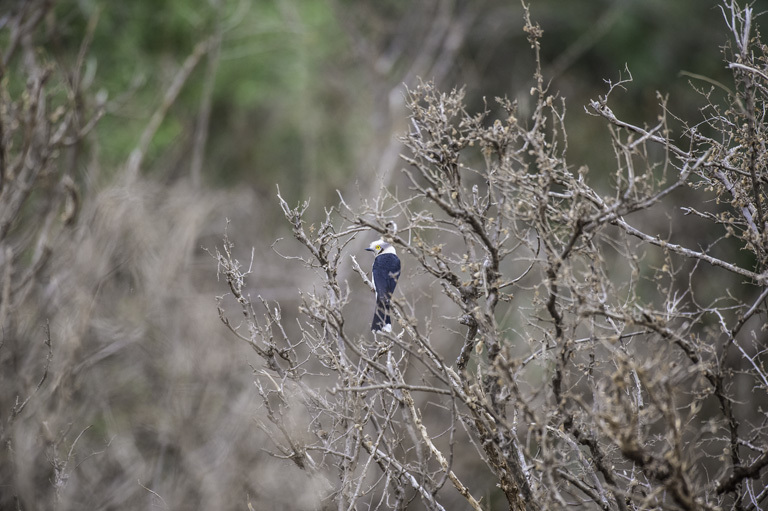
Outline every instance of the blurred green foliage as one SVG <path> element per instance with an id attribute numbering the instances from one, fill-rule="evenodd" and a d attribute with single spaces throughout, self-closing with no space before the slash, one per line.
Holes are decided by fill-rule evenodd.
<path id="1" fill-rule="evenodd" d="M 481 108 L 483 97 L 506 96 L 524 98 L 531 82 L 532 56 L 522 29 L 521 9 L 518 3 L 498 0 L 412 4 L 405 2 L 308 0 L 299 2 L 260 0 L 182 0 L 115 2 L 100 0 L 60 0 L 48 24 L 45 49 L 62 62 L 75 60 L 91 16 L 99 15 L 87 66 L 93 77 L 92 87 L 109 93 L 109 113 L 98 127 L 97 136 L 105 174 L 110 176 L 124 162 L 177 70 L 195 44 L 222 28 L 222 44 L 213 97 L 204 173 L 206 181 L 217 186 L 250 186 L 269 196 L 279 182 L 289 198 L 333 199 L 334 190 L 362 176 L 367 179 L 382 169 L 359 168 L 378 135 L 379 117 L 388 113 L 382 101 L 389 87 L 412 86 L 421 72 L 430 73 L 430 67 L 419 68 L 419 56 L 432 25 L 446 9 L 451 19 L 464 27 L 465 35 L 439 86 L 446 88 L 467 84 L 468 104 Z M 605 128 L 584 114 L 582 104 L 605 90 L 604 79 L 616 80 L 627 65 L 634 79 L 620 113 L 637 122 L 653 122 L 657 105 L 655 90 L 674 95 L 680 115 L 694 115 L 700 103 L 681 70 L 726 81 L 716 48 L 726 40 L 720 13 L 715 1 L 611 0 L 576 2 L 565 0 L 532 1 L 532 13 L 545 32 L 542 60 L 553 90 L 568 98 L 571 159 L 576 166 L 588 162 L 596 172 L 613 161 L 611 152 L 594 151 L 594 144 Z M 182 175 L 189 163 L 206 68 L 204 60 L 197 66 L 152 142 L 147 170 Z M 174 161 L 156 159 L 175 147 Z M 397 129 L 383 137 L 396 137 Z"/>

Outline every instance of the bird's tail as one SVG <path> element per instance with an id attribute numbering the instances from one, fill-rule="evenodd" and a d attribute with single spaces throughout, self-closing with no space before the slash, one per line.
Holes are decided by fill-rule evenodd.
<path id="1" fill-rule="evenodd" d="M 377 299 L 376 308 L 373 319 L 371 329 L 373 332 L 384 331 L 391 331 L 390 303 L 388 299 Z"/>

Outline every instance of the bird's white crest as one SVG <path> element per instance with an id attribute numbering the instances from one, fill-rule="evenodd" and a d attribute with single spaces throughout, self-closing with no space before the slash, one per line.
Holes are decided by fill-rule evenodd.
<path id="1" fill-rule="evenodd" d="M 396 254 L 395 248 L 391 244 L 381 239 L 375 241 L 370 244 L 367 250 L 374 252 L 375 255 L 386 254 Z"/>

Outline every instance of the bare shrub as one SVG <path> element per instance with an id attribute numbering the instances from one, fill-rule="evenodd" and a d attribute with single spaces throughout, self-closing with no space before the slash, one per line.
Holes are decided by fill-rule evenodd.
<path id="1" fill-rule="evenodd" d="M 3 374 L 3 384 L 0 390 L 0 478 L 4 486 L 0 493 L 0 507 L 21 507 L 18 490 L 30 493 L 46 477 L 56 493 L 64 485 L 66 461 L 72 456 L 64 452 L 42 467 L 40 458 L 26 459 L 22 454 L 33 440 L 16 436 L 16 432 L 24 426 L 29 407 L 49 379 L 53 358 L 52 335 L 45 317 L 38 317 L 30 296 L 34 295 L 40 283 L 40 277 L 49 265 L 56 246 L 72 234 L 81 208 L 73 168 L 81 160 L 85 138 L 103 113 L 103 104 L 82 97 L 83 58 L 74 63 L 72 80 L 36 49 L 35 32 L 52 6 L 44 2 L 20 2 L 3 17 L 3 27 L 8 31 L 7 44 L 0 55 L 0 228 L 0 326 L 0 370 Z M 87 51 L 92 33 L 93 25 L 82 42 L 82 57 Z M 9 69 L 18 70 L 18 75 L 6 74 Z M 18 62 L 18 67 L 11 68 L 11 62 Z"/>
<path id="2" fill-rule="evenodd" d="M 564 100 L 548 90 L 538 65 L 534 73 L 532 114 L 524 119 L 515 103 L 503 98 L 476 115 L 466 111 L 461 90 L 441 92 L 428 82 L 406 93 L 411 126 L 405 136 L 408 191 L 387 191 L 353 209 L 343 198 L 318 225 L 306 225 L 307 203 L 294 208 L 277 196 L 303 252 L 290 258 L 316 272 L 315 284 L 302 289 L 298 320 L 251 288 L 250 268 L 235 257 L 229 237 L 216 254 L 218 266 L 237 304 L 218 308 L 223 322 L 262 358 L 253 375 L 264 410 L 259 425 L 272 437 L 274 456 L 290 461 L 317 481 L 319 507 L 405 509 L 416 499 L 427 509 L 569 509 L 761 509 L 766 501 L 768 374 L 765 369 L 768 226 L 766 155 L 768 90 L 765 45 L 759 40 L 751 9 L 727 2 L 721 9 L 734 40 L 724 53 L 736 85 L 721 102 L 718 89 L 703 89 L 702 121 L 674 119 L 663 96 L 653 124 L 640 126 L 625 122 L 611 110 L 618 90 L 629 86 L 629 77 L 610 84 L 606 94 L 591 102 L 587 111 L 608 124 L 617 161 L 609 182 L 568 161 Z M 363 292 L 371 283 L 352 253 L 375 237 L 383 236 L 397 247 L 404 267 L 394 304 L 397 325 L 392 334 L 372 335 L 355 316 L 372 297 Z M 538 63 L 540 28 L 526 16 L 525 28 Z M 238 320 L 227 314 L 235 306 Z"/>
<path id="3" fill-rule="evenodd" d="M 248 427 L 255 408 L 247 372 L 230 370 L 238 363 L 247 369 L 242 350 L 210 350 L 224 339 L 211 303 L 215 283 L 199 241 L 221 228 L 211 226 L 225 200 L 222 193 L 206 191 L 181 179 L 171 183 L 141 175 L 144 154 L 162 118 L 207 46 L 198 46 L 179 69 L 125 168 L 113 178 L 103 175 L 91 130 L 110 105 L 106 94 L 95 90 L 84 67 L 97 17 L 91 18 L 75 62 L 49 52 L 46 38 L 56 24 L 53 1 L 8 2 L 0 18 L 1 55 L 0 79 L 0 509 L 125 509 L 132 508 L 225 509 L 243 501 L 264 469 L 259 468 L 260 449 Z"/>

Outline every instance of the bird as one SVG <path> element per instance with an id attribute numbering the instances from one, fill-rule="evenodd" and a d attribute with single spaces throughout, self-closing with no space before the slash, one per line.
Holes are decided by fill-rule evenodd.
<path id="1" fill-rule="evenodd" d="M 382 239 L 373 242 L 365 250 L 373 252 L 375 256 L 372 269 L 372 273 L 376 296 L 376 304 L 371 328 L 372 332 L 391 332 L 390 301 L 400 275 L 401 263 L 396 253 L 394 246 Z"/>

